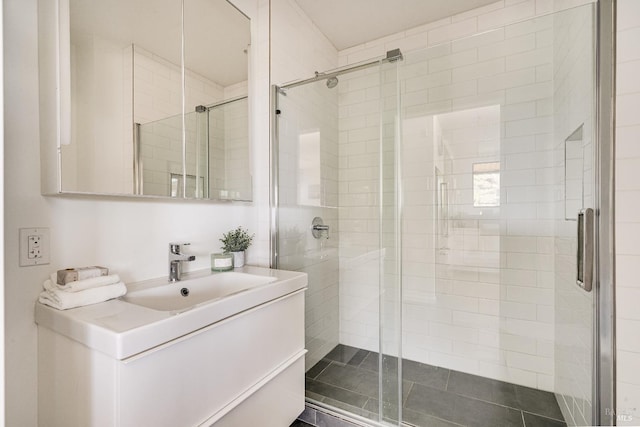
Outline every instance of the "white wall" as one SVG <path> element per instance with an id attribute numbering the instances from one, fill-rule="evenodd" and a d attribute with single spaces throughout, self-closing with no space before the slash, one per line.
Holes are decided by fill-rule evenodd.
<path id="1" fill-rule="evenodd" d="M 633 0 L 619 0 L 617 15 L 617 64 L 616 77 L 617 81 L 616 124 L 616 190 L 615 195 L 616 258 L 617 386 L 617 413 L 618 425 L 632 426 L 640 424 L 640 311 L 638 307 L 640 303 L 640 281 L 638 277 L 638 265 L 640 265 L 640 198 L 640 183 L 638 172 L 640 168 L 640 145 L 638 141 L 640 137 L 640 71 L 640 2 Z"/>
<path id="2" fill-rule="evenodd" d="M 45 197 L 40 195 L 39 159 L 38 100 L 37 0 L 9 0 L 4 2 L 4 37 L 12 42 L 4 45 L 5 65 L 5 183 L 5 267 L 6 327 L 5 331 L 6 379 L 6 425 L 35 427 L 37 423 L 37 386 L 36 327 L 33 321 L 33 308 L 43 281 L 50 272 L 67 267 L 100 264 L 121 274 L 125 282 L 167 275 L 167 244 L 173 240 L 193 242 L 190 249 L 198 258 L 188 269 L 209 268 L 209 252 L 219 250 L 219 236 L 230 228 L 242 225 L 256 232 L 256 241 L 247 253 L 250 264 L 269 265 L 268 216 L 268 145 L 265 137 L 268 133 L 268 1 L 239 0 L 234 2 L 252 18 L 252 33 L 257 36 L 252 52 L 254 56 L 250 91 L 254 96 L 251 108 L 255 118 L 251 125 L 253 170 L 256 193 L 253 203 L 215 204 L 104 198 L 79 198 Z M 18 267 L 18 228 L 34 226 L 51 228 L 51 264 L 44 266 Z"/>
<path id="3" fill-rule="evenodd" d="M 340 81 L 336 89 L 339 94 L 339 175 L 340 284 L 339 288 L 340 316 L 340 343 L 377 352 L 379 348 L 380 264 L 379 223 L 380 187 L 380 92 L 380 71 L 377 66 L 339 76 Z M 391 331 L 396 322 L 390 316 L 387 325 Z M 384 300 L 385 307 L 393 306 L 388 300 Z M 389 247 L 388 254 L 393 253 Z"/>

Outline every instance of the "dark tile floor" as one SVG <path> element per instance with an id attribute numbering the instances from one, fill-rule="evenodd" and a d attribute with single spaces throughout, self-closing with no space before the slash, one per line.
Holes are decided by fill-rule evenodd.
<path id="1" fill-rule="evenodd" d="M 557 427 L 566 426 L 558 405 L 552 393 L 407 360 L 403 360 L 402 416 L 405 423 L 423 427 L 477 426 L 482 427 Z M 306 391 L 307 397 L 371 419 L 378 419 L 378 353 L 338 344 L 329 354 L 306 373 Z M 386 355 L 383 359 L 384 372 L 389 373 L 390 389 L 397 381 L 393 371 L 398 367 L 395 359 Z M 384 412 L 390 420 L 397 419 L 397 405 L 386 403 Z M 390 395 L 398 395 L 397 391 L 390 390 Z M 393 402 L 398 398 L 385 400 Z"/>

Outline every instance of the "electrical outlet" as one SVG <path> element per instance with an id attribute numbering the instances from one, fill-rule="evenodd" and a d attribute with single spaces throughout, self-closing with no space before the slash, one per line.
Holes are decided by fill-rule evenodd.
<path id="1" fill-rule="evenodd" d="M 50 260 L 49 249 L 49 228 L 21 228 L 19 231 L 20 244 L 19 245 L 19 254 L 20 266 L 28 266 L 49 264 Z"/>

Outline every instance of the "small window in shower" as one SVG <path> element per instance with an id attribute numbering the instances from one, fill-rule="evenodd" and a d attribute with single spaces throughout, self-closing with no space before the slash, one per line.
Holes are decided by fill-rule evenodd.
<path id="1" fill-rule="evenodd" d="M 483 163 L 475 163 L 472 165 L 473 171 L 473 207 L 496 207 L 500 205 L 500 162 L 485 162 Z"/>

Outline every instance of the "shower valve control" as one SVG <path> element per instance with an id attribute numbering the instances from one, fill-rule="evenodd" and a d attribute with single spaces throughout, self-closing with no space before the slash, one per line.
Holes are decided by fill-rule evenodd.
<path id="1" fill-rule="evenodd" d="M 325 225 L 321 217 L 315 217 L 312 222 L 312 227 L 311 227 L 313 238 L 319 239 L 323 237 L 328 240 L 329 236 L 329 226 Z"/>

